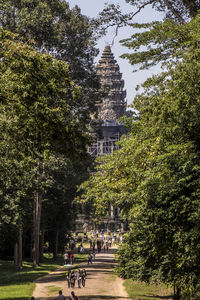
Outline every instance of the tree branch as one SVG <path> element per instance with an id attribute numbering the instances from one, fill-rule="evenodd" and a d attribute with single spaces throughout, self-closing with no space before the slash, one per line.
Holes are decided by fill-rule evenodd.
<path id="1" fill-rule="evenodd" d="M 147 2 L 140 6 L 136 12 L 129 14 L 131 15 L 125 15 L 127 16 L 126 18 L 126 22 L 122 21 L 120 23 L 116 24 L 116 28 L 114 37 L 113 38 L 112 43 L 111 45 L 113 46 L 115 38 L 117 37 L 119 28 L 124 25 L 121 24 L 126 23 L 124 24 L 128 25 L 126 24 L 128 20 L 132 20 L 134 17 L 135 16 L 143 9 L 147 6 L 153 3 L 156 0 L 151 0 Z M 108 29 L 108 26 L 107 27 Z"/>
<path id="2" fill-rule="evenodd" d="M 165 0 L 163 0 L 167 7 L 174 15 L 179 21 L 181 24 L 185 24 L 186 23 L 184 19 L 182 18 L 178 12 L 172 5 L 170 2 L 171 1 Z"/>
<path id="3" fill-rule="evenodd" d="M 198 8 L 196 4 L 195 6 L 195 1 L 187 0 L 183 0 L 183 3 L 188 11 L 189 11 L 190 16 L 193 18 L 197 15 L 197 12 L 199 8 Z"/>

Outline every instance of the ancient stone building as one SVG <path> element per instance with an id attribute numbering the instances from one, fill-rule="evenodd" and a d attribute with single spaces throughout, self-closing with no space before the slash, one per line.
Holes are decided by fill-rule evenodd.
<path id="1" fill-rule="evenodd" d="M 94 157 L 102 155 L 107 155 L 113 153 L 113 151 L 118 149 L 117 143 L 120 139 L 120 138 L 126 131 L 122 123 L 118 119 L 125 114 L 127 105 L 125 97 L 126 97 L 126 92 L 124 89 L 124 82 L 116 60 L 115 60 L 112 52 L 110 46 L 106 46 L 100 59 L 96 67 L 97 73 L 99 77 L 102 88 L 105 92 L 106 95 L 98 106 L 98 117 L 101 122 L 101 132 L 100 136 L 89 148 L 89 153 Z M 113 231 L 118 229 L 124 231 L 124 224 L 119 217 L 119 209 L 110 205 L 108 208 L 108 213 L 101 223 L 96 224 L 83 214 L 79 214 L 77 222 L 77 230 L 79 231 L 83 230 L 86 232 L 91 229 L 101 229 Z"/>
<path id="2" fill-rule="evenodd" d="M 126 98 L 126 92 L 124 89 L 124 81 L 122 78 L 122 74 L 111 50 L 110 46 L 106 46 L 100 59 L 96 67 L 97 73 L 99 77 L 102 88 L 106 90 L 106 95 L 98 106 L 98 116 L 102 123 L 101 128 L 101 132 L 102 136 L 96 140 L 96 141 L 89 149 L 90 154 L 93 156 L 105 155 L 110 154 L 114 151 L 118 149 L 118 145 L 116 143 L 120 138 L 126 131 L 122 123 L 120 123 L 119 118 L 125 115 L 127 105 Z M 108 209 L 108 215 L 104 219 L 100 225 L 100 228 L 104 228 L 106 230 L 114 230 L 118 229 L 123 230 L 124 225 L 121 221 L 119 217 L 119 209 L 111 205 Z"/>
<path id="3" fill-rule="evenodd" d="M 101 137 L 97 139 L 95 143 L 91 145 L 89 149 L 89 153 L 93 156 L 105 155 L 111 153 L 119 147 L 115 144 L 120 138 L 125 131 L 123 125 L 117 120 L 125 114 L 127 104 L 125 99 L 126 95 L 126 91 L 124 89 L 124 81 L 122 78 L 122 74 L 120 73 L 119 66 L 114 58 L 113 54 L 111 50 L 110 46 L 106 46 L 100 59 L 96 67 L 97 73 L 99 77 L 101 85 L 103 90 L 105 90 L 106 95 L 98 106 L 98 117 L 101 122 L 102 120 L 101 131 Z"/>

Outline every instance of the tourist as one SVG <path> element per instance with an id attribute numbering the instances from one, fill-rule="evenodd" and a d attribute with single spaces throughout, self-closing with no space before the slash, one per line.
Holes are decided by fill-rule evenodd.
<path id="1" fill-rule="evenodd" d="M 68 298 L 71 300 L 78 300 L 78 298 L 75 294 L 73 290 L 71 293 L 71 296 Z"/>
<path id="2" fill-rule="evenodd" d="M 71 284 L 71 271 L 69 270 L 66 275 L 67 275 L 66 278 L 66 279 L 68 283 L 68 288 L 70 288 Z"/>
<path id="3" fill-rule="evenodd" d="M 95 256 L 96 254 L 95 250 L 93 250 L 92 255 L 94 260 L 95 260 Z"/>
<path id="4" fill-rule="evenodd" d="M 82 282 L 82 286 L 85 287 L 86 278 L 87 274 L 85 269 L 83 269 L 81 273 Z"/>
<path id="5" fill-rule="evenodd" d="M 88 264 L 91 263 L 92 265 L 92 256 L 91 252 L 89 252 L 88 257 Z"/>
<path id="6" fill-rule="evenodd" d="M 76 272 L 76 278 L 78 285 L 79 288 L 81 288 L 81 273 L 79 268 Z"/>
<path id="7" fill-rule="evenodd" d="M 72 270 L 70 278 L 70 282 L 71 288 L 75 288 L 76 275 L 75 274 L 74 270 Z"/>
<path id="8" fill-rule="evenodd" d="M 66 251 L 64 254 L 64 264 L 67 264 L 68 263 L 69 255 Z"/>
<path id="9" fill-rule="evenodd" d="M 79 246 L 81 246 L 80 249 L 80 254 L 84 254 L 84 248 L 82 244 Z"/>
<path id="10" fill-rule="evenodd" d="M 93 244 L 93 252 L 95 249 L 96 241 L 94 239 Z"/>
<path id="11" fill-rule="evenodd" d="M 101 240 L 97 240 L 97 249 L 99 254 L 101 252 L 101 248 L 102 244 L 101 245 Z"/>
<path id="12" fill-rule="evenodd" d="M 74 254 L 72 252 L 70 255 L 70 264 L 73 265 L 74 261 Z"/>
<path id="13" fill-rule="evenodd" d="M 62 294 L 62 291 L 60 289 L 59 294 L 56 298 L 58 300 L 65 300 L 65 298 Z"/>
<path id="14" fill-rule="evenodd" d="M 107 240 L 106 243 L 106 249 L 108 253 L 109 245 L 109 244 Z"/>

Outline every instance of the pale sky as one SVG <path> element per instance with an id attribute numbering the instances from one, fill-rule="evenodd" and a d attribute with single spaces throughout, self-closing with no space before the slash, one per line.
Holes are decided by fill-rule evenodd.
<path id="1" fill-rule="evenodd" d="M 114 45 L 112 47 L 112 51 L 119 65 L 122 76 L 125 82 L 125 88 L 127 92 L 127 98 L 128 104 L 131 104 L 136 94 L 135 87 L 145 81 L 145 79 L 149 77 L 153 74 L 159 72 L 159 67 L 153 68 L 147 71 L 142 71 L 132 72 L 133 68 L 127 60 L 120 58 L 120 54 L 121 55 L 130 51 L 126 47 L 120 46 L 122 45 L 118 42 L 123 39 L 128 38 L 134 33 L 133 29 L 129 26 L 120 29 L 118 35 L 115 39 Z M 90 17 L 95 17 L 104 7 L 104 2 L 119 4 L 124 12 L 130 12 L 134 10 L 134 7 L 124 1 L 126 0 L 114 0 L 110 1 L 100 0 L 70 0 L 66 2 L 68 2 L 71 8 L 77 5 L 80 7 L 82 14 L 86 15 Z M 153 10 L 149 6 L 142 11 L 134 20 L 135 22 L 142 23 L 149 22 L 162 19 L 162 16 Z M 104 48 L 106 44 L 111 44 L 114 34 L 113 29 L 111 29 L 107 36 L 103 37 L 98 43 L 97 47 L 99 48 L 100 52 L 99 56 L 97 58 L 97 62 L 102 54 Z"/>

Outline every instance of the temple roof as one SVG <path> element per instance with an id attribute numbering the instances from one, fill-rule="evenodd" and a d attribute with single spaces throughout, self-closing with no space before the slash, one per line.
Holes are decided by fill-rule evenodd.
<path id="1" fill-rule="evenodd" d="M 122 74 L 120 72 L 119 66 L 117 63 L 111 50 L 111 47 L 107 45 L 105 47 L 101 57 L 96 67 L 98 77 L 99 75 L 101 85 L 103 89 L 108 88 L 108 91 L 106 95 L 102 100 L 102 102 L 99 106 L 99 118 L 102 120 L 115 120 L 115 121 L 119 118 L 124 115 L 126 108 L 126 101 L 125 99 L 126 95 L 126 91 L 122 88 L 124 88 L 124 82 L 122 78 Z"/>

